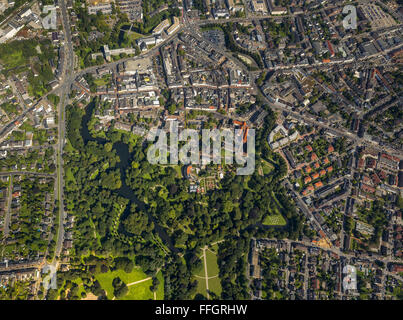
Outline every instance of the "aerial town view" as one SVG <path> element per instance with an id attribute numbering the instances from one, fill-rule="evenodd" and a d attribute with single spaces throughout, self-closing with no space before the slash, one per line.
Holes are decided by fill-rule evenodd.
<path id="1" fill-rule="evenodd" d="M 403 300 L 403 0 L 0 0 L 0 300 L 148 300 L 165 305 L 164 314 L 170 300 L 204 301 L 251 300 Z"/>

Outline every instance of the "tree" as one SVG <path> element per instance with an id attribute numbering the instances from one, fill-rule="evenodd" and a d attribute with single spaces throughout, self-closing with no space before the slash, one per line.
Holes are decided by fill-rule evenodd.
<path id="1" fill-rule="evenodd" d="M 97 281 L 99 280 L 95 280 L 93 284 L 90 288 L 91 292 L 95 295 L 97 296 L 101 296 L 105 295 L 105 291 L 102 288 L 99 282 Z"/>
<path id="2" fill-rule="evenodd" d="M 134 264 L 132 260 L 125 257 L 119 257 L 114 259 L 114 270 L 119 269 L 123 270 L 127 273 L 131 273 L 134 267 Z"/>
<path id="3" fill-rule="evenodd" d="M 157 291 L 158 287 L 160 283 L 159 279 L 157 277 L 153 277 L 152 281 L 152 285 L 150 287 L 150 291 L 154 292 Z"/>
<path id="4" fill-rule="evenodd" d="M 124 297 L 128 292 L 129 291 L 127 285 L 118 277 L 117 277 L 113 279 L 112 284 L 112 285 L 114 289 L 113 293 L 116 298 L 118 299 Z"/>
<path id="5" fill-rule="evenodd" d="M 101 178 L 99 182 L 103 187 L 113 190 L 118 189 L 121 187 L 120 172 L 117 168 L 116 170 L 112 170 L 107 173 L 106 172 L 102 172 L 101 174 Z"/>
<path id="6" fill-rule="evenodd" d="M 110 152 L 111 151 L 113 146 L 112 143 L 108 142 L 106 143 L 105 143 L 104 147 L 106 152 Z"/>
<path id="7" fill-rule="evenodd" d="M 175 113 L 177 109 L 177 108 L 176 104 L 173 103 L 168 106 L 168 111 L 170 115 L 171 113 L 171 115 Z"/>
<path id="8" fill-rule="evenodd" d="M 175 243 L 176 246 L 180 246 L 185 244 L 188 238 L 187 234 L 181 230 L 177 230 L 175 233 L 174 237 Z"/>
<path id="9" fill-rule="evenodd" d="M 229 200 L 228 200 L 224 202 L 223 209 L 223 213 L 228 213 L 232 211 L 233 209 L 233 202 Z"/>
<path id="10" fill-rule="evenodd" d="M 144 212 L 140 211 L 136 211 L 132 210 L 128 217 L 123 221 L 123 225 L 126 231 L 134 235 L 141 235 L 142 232 L 146 230 L 148 223 L 148 217 Z"/>
<path id="11" fill-rule="evenodd" d="M 172 197 L 175 196 L 178 190 L 178 189 L 177 185 L 173 184 L 170 184 L 168 188 L 170 196 Z"/>

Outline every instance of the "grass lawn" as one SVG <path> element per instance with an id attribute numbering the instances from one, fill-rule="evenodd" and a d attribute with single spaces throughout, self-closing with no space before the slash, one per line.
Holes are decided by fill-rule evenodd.
<path id="1" fill-rule="evenodd" d="M 152 284 L 152 279 L 133 285 L 129 287 L 129 291 L 125 297 L 121 298 L 121 300 L 153 300 L 154 298 L 153 294 L 149 289 L 149 288 Z"/>
<path id="2" fill-rule="evenodd" d="M 13 74 L 19 73 L 21 72 L 30 70 L 29 62 L 31 57 L 38 56 L 37 48 L 39 44 L 39 42 L 33 39 L 27 40 L 17 40 L 6 43 L 0 44 L 0 60 L 4 68 L 3 73 L 8 71 L 12 69 Z"/>
<path id="3" fill-rule="evenodd" d="M 273 141 L 275 141 L 279 140 L 284 137 L 281 132 L 277 132 L 274 136 L 273 139 Z"/>
<path id="4" fill-rule="evenodd" d="M 95 276 L 100 283 L 102 287 L 106 291 L 108 299 L 113 299 L 113 289 L 112 282 L 114 278 L 119 277 L 127 285 L 129 290 L 126 296 L 120 300 L 145 300 L 154 299 L 154 293 L 149 289 L 152 284 L 152 279 L 136 284 L 130 285 L 128 284 L 142 280 L 149 277 L 139 268 L 134 268 L 132 272 L 128 274 L 122 270 L 110 271 L 104 274 L 99 274 Z M 161 271 L 156 275 L 160 283 L 157 290 L 156 295 L 156 300 L 164 300 L 164 279 Z"/>
<path id="5" fill-rule="evenodd" d="M 206 256 L 207 272 L 207 278 L 214 277 L 214 278 L 208 280 L 209 291 L 215 293 L 219 297 L 222 291 L 221 284 L 219 276 L 218 278 L 219 268 L 217 262 L 217 258 L 216 254 L 207 249 L 205 252 Z M 203 263 L 203 267 L 195 272 L 195 278 L 198 282 L 197 293 L 201 294 L 205 297 L 207 297 L 206 286 L 204 263 L 204 258 L 202 255 L 201 259 Z M 214 246 L 215 251 L 219 248 Z"/>
<path id="6" fill-rule="evenodd" d="M 120 300 L 154 300 L 154 296 L 153 292 L 151 292 L 149 288 L 152 284 L 152 279 L 130 286 L 129 287 L 129 291 L 127 295 Z M 157 275 L 157 277 L 160 282 L 160 283 L 156 292 L 156 299 L 159 300 L 163 300 L 164 298 L 164 279 L 161 271 Z"/>
<path id="7" fill-rule="evenodd" d="M 217 259 L 216 255 L 211 252 L 210 250 L 206 250 L 206 259 L 208 276 L 211 277 L 217 275 L 219 272 L 218 264 L 217 263 Z"/>
<path id="8" fill-rule="evenodd" d="M 72 280 L 72 284 L 73 283 L 77 284 L 79 288 L 78 293 L 78 295 L 81 299 L 81 293 L 84 292 L 85 292 L 85 290 L 83 286 L 83 282 L 81 278 L 76 278 L 78 279 Z M 64 281 L 62 286 L 58 287 L 58 295 L 59 297 L 61 292 L 64 288 L 65 290 L 65 285 L 66 281 Z"/>
<path id="9" fill-rule="evenodd" d="M 134 268 L 132 272 L 128 274 L 122 270 L 110 271 L 106 273 L 101 273 L 96 275 L 95 278 L 100 282 L 101 286 L 106 292 L 108 299 L 113 299 L 113 289 L 112 282 L 114 278 L 119 277 L 127 285 L 133 282 L 141 280 L 147 278 L 147 276 L 142 270 L 138 268 Z M 152 284 L 148 285 L 149 286 Z"/>
<path id="10" fill-rule="evenodd" d="M 197 289 L 197 293 L 198 293 L 204 296 L 205 298 L 206 296 L 206 284 L 205 279 L 198 278 L 194 278 L 198 281 Z"/>
<path id="11" fill-rule="evenodd" d="M 85 291 L 83 284 L 83 280 L 82 282 L 81 278 L 79 278 L 77 279 L 73 281 L 71 281 L 75 283 L 79 286 L 78 295 L 81 299 L 81 296 L 82 292 L 86 292 Z"/>
<path id="12" fill-rule="evenodd" d="M 142 178 L 149 180 L 151 180 L 151 177 L 149 173 L 147 173 L 143 175 Z"/>
<path id="13" fill-rule="evenodd" d="M 139 33 L 137 33 L 133 31 L 132 30 L 129 34 L 129 38 L 133 41 L 134 41 L 142 37 L 144 37 L 144 35 Z"/>
<path id="14" fill-rule="evenodd" d="M 28 62 L 28 58 L 23 56 L 23 53 L 20 51 L 9 51 L 8 53 L 2 54 L 0 58 L 4 65 L 7 66 L 7 69 L 10 69 L 27 64 Z"/>
<path id="15" fill-rule="evenodd" d="M 64 148 L 65 152 L 70 153 L 76 152 L 75 151 L 75 150 L 73 146 L 72 146 L 70 141 L 68 140 L 70 139 L 66 139 L 66 143 Z"/>
<path id="16" fill-rule="evenodd" d="M 271 215 L 266 217 L 263 222 L 264 225 L 278 225 L 282 226 L 286 225 L 286 222 L 284 218 L 281 214 L 276 214 L 278 215 Z"/>
<path id="17" fill-rule="evenodd" d="M 163 300 L 164 298 L 164 278 L 162 272 L 160 271 L 157 275 L 157 277 L 160 283 L 157 290 L 156 295 L 157 300 Z"/>
<path id="18" fill-rule="evenodd" d="M 264 160 L 261 161 L 262 164 L 263 174 L 266 175 L 270 173 L 274 168 L 274 166 L 268 162 Z"/>
<path id="19" fill-rule="evenodd" d="M 110 83 L 111 79 L 111 77 L 112 76 L 108 75 L 101 78 L 95 79 L 94 78 L 94 83 L 98 86 L 102 86 L 107 84 Z"/>
<path id="20" fill-rule="evenodd" d="M 203 277 L 204 279 L 205 275 L 204 267 L 203 258 L 203 257 L 201 257 L 202 262 L 202 266 L 196 270 L 197 271 L 193 274 L 197 276 L 196 278 L 199 280 L 201 279 L 198 277 Z"/>
<path id="21" fill-rule="evenodd" d="M 220 279 L 219 277 L 216 277 L 208 280 L 209 287 L 209 291 L 214 293 L 219 297 L 220 297 L 222 290 Z"/>
<path id="22" fill-rule="evenodd" d="M 211 246 L 211 250 L 216 253 L 218 253 L 218 245 L 216 242 L 215 244 Z"/>
<path id="23" fill-rule="evenodd" d="M 251 59 L 247 56 L 239 54 L 238 53 L 238 57 L 245 63 L 250 66 L 252 66 L 254 64 L 252 60 L 253 59 Z"/>

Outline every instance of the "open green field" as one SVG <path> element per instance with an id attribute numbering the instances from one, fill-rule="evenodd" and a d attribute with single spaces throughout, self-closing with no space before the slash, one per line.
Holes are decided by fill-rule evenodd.
<path id="1" fill-rule="evenodd" d="M 204 250 L 205 254 L 205 258 L 204 260 L 203 250 L 200 250 L 201 254 L 201 259 L 203 263 L 203 267 L 196 271 L 194 278 L 198 281 L 197 292 L 207 298 L 205 266 L 207 268 L 207 272 L 209 292 L 214 294 L 218 297 L 220 297 L 222 290 L 220 279 L 218 275 L 219 273 L 219 268 L 217 262 L 217 257 L 215 253 L 219 247 L 215 245 L 211 252 L 209 249 Z"/>
<path id="2" fill-rule="evenodd" d="M 269 210 L 269 215 L 264 219 L 263 223 L 264 225 L 277 226 L 282 226 L 286 225 L 286 221 L 282 214 L 283 209 L 284 209 L 278 200 L 275 196 L 276 195 L 272 192 L 271 194 L 274 201 L 273 205 L 268 208 Z"/>
<path id="3" fill-rule="evenodd" d="M 133 41 L 134 41 L 140 38 L 145 37 L 145 35 L 132 31 L 130 31 L 128 37 Z"/>
<path id="4" fill-rule="evenodd" d="M 100 283 L 103 289 L 106 291 L 108 299 L 114 299 L 112 282 L 115 277 L 120 277 L 125 282 L 129 289 L 127 295 L 120 299 L 123 300 L 164 300 L 164 278 L 162 272 L 157 273 L 157 277 L 159 284 L 154 296 L 154 292 L 150 291 L 150 287 L 152 284 L 152 279 L 146 275 L 137 267 L 130 273 L 126 273 L 121 270 L 119 270 L 102 274 L 97 274 L 95 277 Z M 71 281 L 78 285 L 78 291 L 77 293 L 78 297 L 82 297 L 82 293 L 86 292 L 81 277 Z M 62 286 L 58 288 L 58 294 L 59 296 L 64 287 L 65 283 Z M 67 294 L 69 289 L 68 288 L 66 292 Z"/>
<path id="5" fill-rule="evenodd" d="M 83 282 L 81 278 L 76 278 L 78 279 L 72 280 L 72 284 L 73 283 L 77 284 L 79 289 L 78 290 L 78 297 L 81 297 L 82 292 L 85 292 L 84 285 L 83 287 Z M 65 289 L 65 285 L 66 281 L 64 281 L 62 286 L 58 287 L 58 296 L 60 296 L 62 290 Z"/>
<path id="6" fill-rule="evenodd" d="M 197 289 L 197 293 L 202 294 L 205 298 L 206 296 L 206 284 L 205 279 L 197 278 L 196 279 L 198 282 Z"/>
<path id="7" fill-rule="evenodd" d="M 212 292 L 218 296 L 216 297 L 220 297 L 222 290 L 220 278 L 218 276 L 208 280 L 209 287 L 209 291 Z"/>
<path id="8" fill-rule="evenodd" d="M 14 74 L 19 73 L 23 71 L 29 71 L 32 69 L 32 65 L 30 65 L 30 58 L 39 55 L 43 56 L 43 52 L 39 51 L 39 42 L 35 40 L 31 39 L 29 40 L 17 40 L 6 43 L 0 44 L 0 62 L 4 68 L 2 72 L 6 74 L 11 70 Z M 53 75 L 50 69 L 47 64 L 34 64 L 35 69 L 40 75 L 34 79 L 28 79 L 30 85 L 37 84 L 41 81 L 38 80 L 44 75 L 47 77 L 52 77 Z M 47 55 L 52 52 L 50 50 L 44 54 Z"/>
<path id="9" fill-rule="evenodd" d="M 119 277 L 122 281 L 128 285 L 133 282 L 135 282 L 147 278 L 147 276 L 140 268 L 135 268 L 131 273 L 127 273 L 122 270 L 108 271 L 110 272 L 97 274 L 95 277 L 99 282 L 101 286 L 106 292 L 108 299 L 113 299 L 113 289 L 112 282 L 114 278 Z M 152 296 L 152 292 L 148 289 L 148 290 Z M 148 287 L 152 284 L 150 283 Z"/>
<path id="10" fill-rule="evenodd" d="M 73 281 L 72 282 L 77 284 L 79 287 L 78 296 L 81 297 L 82 292 L 85 292 L 85 290 L 83 286 L 83 280 L 82 282 L 81 278 L 79 278 Z"/>
<path id="11" fill-rule="evenodd" d="M 2 54 L 0 58 L 4 65 L 5 65 L 10 69 L 27 64 L 28 62 L 27 58 L 23 56 L 22 52 L 18 51 L 10 51 L 10 52 Z"/>
<path id="12" fill-rule="evenodd" d="M 214 245 L 210 246 L 211 250 L 216 253 L 218 252 L 218 245 L 216 242 Z"/>
<path id="13" fill-rule="evenodd" d="M 271 215 L 266 217 L 263 222 L 264 225 L 277 225 L 282 226 L 286 225 L 286 222 L 284 218 L 281 214 L 276 214 L 278 215 Z"/>
<path id="14" fill-rule="evenodd" d="M 149 280 L 129 286 L 129 291 L 127 295 L 123 298 L 120 300 L 154 300 L 154 294 L 149 289 L 152 284 L 152 279 L 149 279 Z M 156 292 L 156 300 L 163 300 L 164 298 L 164 281 L 163 276 L 161 272 L 157 273 L 157 277 L 160 282 L 160 283 Z"/>
<path id="15" fill-rule="evenodd" d="M 153 300 L 154 298 L 153 294 L 149 289 L 149 288 L 152 284 L 152 279 L 148 280 L 128 287 L 129 291 L 126 296 L 121 299 L 122 300 Z"/>
<path id="16" fill-rule="evenodd" d="M 263 172 L 263 174 L 266 175 L 270 173 L 274 168 L 274 166 L 268 162 L 264 160 L 261 161 Z"/>
<path id="17" fill-rule="evenodd" d="M 204 267 L 204 263 L 203 263 L 201 268 L 198 268 L 196 272 L 195 271 L 194 275 L 197 276 L 197 281 L 198 279 L 199 283 L 202 277 L 204 282 L 205 274 Z M 202 263 L 203 261 L 203 257 L 201 257 Z"/>
<path id="18" fill-rule="evenodd" d="M 280 132 L 278 132 L 274 135 L 273 140 L 274 141 L 275 141 L 279 140 L 284 137 L 282 133 Z"/>
<path id="19" fill-rule="evenodd" d="M 156 292 L 156 299 L 159 300 L 163 300 L 164 298 L 164 278 L 162 272 L 160 271 L 157 275 L 157 277 L 160 283 Z"/>
<path id="20" fill-rule="evenodd" d="M 216 255 L 209 250 L 208 249 L 204 252 L 206 252 L 207 272 L 209 277 L 217 275 L 219 272 L 218 264 L 217 263 L 217 259 Z"/>
<path id="21" fill-rule="evenodd" d="M 107 85 L 111 80 L 111 76 L 109 75 L 107 75 L 101 78 L 95 79 L 94 78 L 94 83 L 98 86 L 102 86 Z"/>
<path id="22" fill-rule="evenodd" d="M 245 63 L 250 66 L 253 65 L 253 60 L 248 57 L 248 56 L 240 54 L 238 54 L 238 57 Z"/>

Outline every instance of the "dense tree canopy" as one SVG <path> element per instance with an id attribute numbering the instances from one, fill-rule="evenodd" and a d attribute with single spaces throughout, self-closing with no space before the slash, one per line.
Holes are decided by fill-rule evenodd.
<path id="1" fill-rule="evenodd" d="M 273 237 L 297 239 L 303 231 L 302 217 L 297 214 L 294 204 L 286 195 L 285 189 L 279 182 L 287 170 L 283 158 L 272 152 L 267 144 L 266 137 L 275 124 L 275 116 L 270 110 L 263 129 L 256 131 L 256 162 L 265 159 L 275 165 L 275 170 L 263 176 L 256 171 L 250 176 L 238 176 L 231 167 L 225 167 L 225 177 L 219 181 L 217 188 L 202 194 L 188 192 L 189 181 L 183 179 L 172 166 L 151 165 L 146 159 L 147 145 L 138 143 L 127 134 L 112 129 L 106 132 L 106 138 L 96 138 L 88 131 L 87 124 L 92 117 L 98 102 L 94 100 L 85 111 L 74 107 L 67 108 L 68 141 L 65 154 L 66 174 L 67 207 L 75 215 L 79 234 L 74 243 L 77 259 L 90 251 L 103 256 L 112 255 L 116 257 L 113 263 L 102 261 L 93 264 L 92 270 L 96 273 L 101 272 L 106 268 L 119 269 L 130 272 L 134 262 L 126 257 L 135 257 L 135 264 L 148 274 L 153 276 L 163 265 L 165 299 L 184 299 L 194 296 L 198 281 L 192 281 L 192 273 L 202 265 L 195 249 L 221 239 L 226 240 L 219 245 L 218 260 L 223 291 L 222 298 L 241 299 L 247 297 L 246 262 L 249 241 L 252 236 Z M 264 227 L 261 223 L 276 201 L 284 208 L 282 213 L 287 220 L 286 227 L 276 229 Z M 124 295 L 127 288 L 117 279 L 115 285 L 116 294 Z M 92 290 L 100 293 L 101 289 L 93 282 Z M 184 260 L 178 257 L 178 253 L 183 253 Z M 208 166 L 206 172 L 215 168 Z"/>

